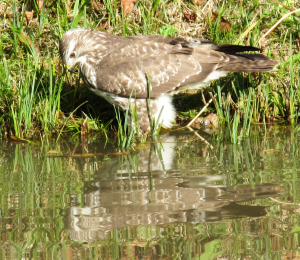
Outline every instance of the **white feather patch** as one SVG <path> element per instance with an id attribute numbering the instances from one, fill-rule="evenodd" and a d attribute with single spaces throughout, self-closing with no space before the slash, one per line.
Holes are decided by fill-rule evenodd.
<path id="1" fill-rule="evenodd" d="M 218 79 L 227 75 L 228 72 L 224 71 L 215 71 L 209 74 L 209 76 L 202 82 L 206 83 L 210 82 L 210 81 Z"/>
<path id="2" fill-rule="evenodd" d="M 215 71 L 210 74 L 209 74 L 207 78 L 201 81 L 186 85 L 181 88 L 180 87 L 180 91 L 190 89 L 199 89 L 205 86 L 210 82 L 213 80 L 226 76 L 228 72 L 224 71 Z"/>
<path id="3" fill-rule="evenodd" d="M 158 110 L 156 111 L 158 112 L 154 115 L 156 121 L 159 120 L 159 125 L 162 124 L 162 127 L 165 128 L 171 128 L 173 124 L 172 122 L 174 122 L 176 118 L 176 113 L 174 107 L 172 103 L 172 98 L 170 95 L 166 94 L 162 95 L 164 96 L 159 97 L 156 101 Z"/>
<path id="4" fill-rule="evenodd" d="M 193 90 L 200 89 L 206 86 L 210 81 L 218 79 L 218 78 L 226 76 L 228 72 L 222 71 L 215 71 L 210 74 L 209 75 L 207 78 L 202 81 L 197 82 L 190 84 L 189 84 L 182 86 L 177 90 L 177 89 L 171 93 L 173 95 L 178 93 L 184 90 Z M 197 73 L 198 74 L 202 72 Z"/>

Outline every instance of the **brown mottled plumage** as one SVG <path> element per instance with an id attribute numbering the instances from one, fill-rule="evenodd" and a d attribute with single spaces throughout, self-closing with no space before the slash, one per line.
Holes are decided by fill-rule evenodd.
<path id="1" fill-rule="evenodd" d="M 250 46 L 226 45 L 219 45 L 206 40 L 193 38 L 177 38 L 155 35 L 146 35 L 127 37 L 116 36 L 103 32 L 80 28 L 68 31 L 62 38 L 59 47 L 61 59 L 70 71 L 78 64 L 84 81 L 92 91 L 125 110 L 128 105 L 129 97 L 131 96 L 131 107 L 135 105 L 141 134 L 147 134 L 151 129 L 151 119 L 157 119 L 166 128 L 171 127 L 176 115 L 172 102 L 171 95 L 185 89 L 198 89 L 203 87 L 210 81 L 226 75 L 229 72 L 247 72 L 270 71 L 279 63 L 260 54 L 245 54 L 244 51 L 258 51 L 259 49 Z"/>

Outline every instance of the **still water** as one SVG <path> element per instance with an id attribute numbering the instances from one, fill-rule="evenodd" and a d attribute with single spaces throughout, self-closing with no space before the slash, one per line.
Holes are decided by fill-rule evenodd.
<path id="1" fill-rule="evenodd" d="M 121 152 L 111 143 L 94 136 L 84 136 L 55 142 L 17 143 L 3 141 L 0 146 L 0 226 L 1 230 L 0 259 L 186 259 L 299 259 L 300 209 L 299 178 L 300 156 L 300 132 L 288 127 L 274 126 L 254 128 L 250 137 L 235 145 L 225 141 L 220 131 L 216 134 L 202 132 L 178 131 L 163 134 L 156 140 L 135 147 L 135 151 Z"/>

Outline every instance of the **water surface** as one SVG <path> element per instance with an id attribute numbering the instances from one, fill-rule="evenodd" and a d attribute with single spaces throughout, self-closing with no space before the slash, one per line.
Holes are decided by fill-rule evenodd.
<path id="1" fill-rule="evenodd" d="M 0 178 L 1 232 L 0 259 L 269 259 L 290 259 L 298 257 L 300 228 L 299 199 L 300 132 L 283 126 L 270 126 L 266 128 L 254 128 L 251 137 L 235 144 L 225 141 L 221 133 L 214 134 L 202 132 L 178 131 L 163 134 L 156 140 L 135 146 L 135 151 L 121 152 L 111 143 L 94 136 L 84 136 L 80 138 L 64 140 L 58 143 L 45 141 L 32 144 L 3 141 L 0 146 Z"/>

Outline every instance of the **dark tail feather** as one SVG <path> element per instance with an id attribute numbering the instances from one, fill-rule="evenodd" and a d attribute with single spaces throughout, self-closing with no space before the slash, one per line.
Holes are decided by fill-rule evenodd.
<path id="1" fill-rule="evenodd" d="M 216 51 L 223 52 L 227 54 L 235 54 L 240 52 L 253 51 L 260 51 L 260 49 L 255 47 L 249 46 L 234 45 L 226 44 L 220 44 L 216 45 L 212 45 L 211 49 L 215 50 Z"/>

